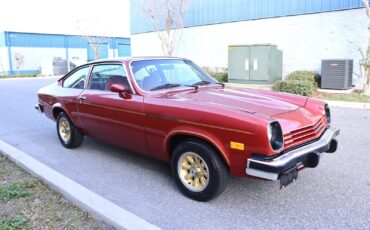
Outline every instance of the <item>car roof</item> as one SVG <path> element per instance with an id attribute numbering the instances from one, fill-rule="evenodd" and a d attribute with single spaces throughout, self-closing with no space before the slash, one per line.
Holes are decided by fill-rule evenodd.
<path id="1" fill-rule="evenodd" d="M 91 64 L 109 62 L 125 62 L 129 61 L 146 60 L 150 60 L 167 59 L 185 59 L 183 58 L 178 57 L 162 56 L 135 56 L 133 57 L 127 57 L 111 58 L 95 60 L 87 63 L 85 64 Z"/>

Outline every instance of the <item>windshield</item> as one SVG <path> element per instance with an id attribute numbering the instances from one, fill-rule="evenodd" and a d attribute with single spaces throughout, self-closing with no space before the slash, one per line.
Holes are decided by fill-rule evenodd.
<path id="1" fill-rule="evenodd" d="M 131 64 L 131 68 L 135 79 L 138 84 L 143 90 L 148 91 L 153 91 L 163 89 L 173 88 L 180 87 L 197 87 L 201 85 L 216 84 L 220 84 L 205 72 L 199 67 L 192 62 L 187 60 L 167 59 L 156 59 L 158 60 L 153 60 L 133 61 Z"/>

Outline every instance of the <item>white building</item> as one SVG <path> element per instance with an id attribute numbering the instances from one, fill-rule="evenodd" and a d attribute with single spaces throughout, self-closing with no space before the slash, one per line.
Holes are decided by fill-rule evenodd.
<path id="1" fill-rule="evenodd" d="M 78 64 L 95 58 L 91 47 L 86 39 L 81 36 L 87 34 L 102 37 L 106 37 L 102 43 L 100 49 L 100 58 L 107 58 L 126 56 L 130 55 L 130 20 L 129 0 L 108 0 L 104 1 L 104 7 L 100 4 L 88 4 L 84 1 L 65 0 L 59 3 L 48 0 L 35 0 L 31 1 L 21 0 L 3 1 L 1 7 L 2 11 L 0 15 L 0 75 L 19 73 L 37 73 L 43 61 L 49 61 L 55 59 L 67 59 Z M 17 71 L 15 57 L 16 53 L 24 57 L 24 62 Z"/>
<path id="2" fill-rule="evenodd" d="M 361 1 L 315 0 L 310 1 L 294 0 L 268 0 L 264 1 L 256 0 L 245 1 L 241 0 L 230 1 L 226 0 L 209 1 L 205 0 L 190 1 L 192 4 L 186 15 L 183 34 L 175 55 L 192 59 L 201 66 L 214 67 L 228 67 L 228 46 L 238 44 L 260 44 L 267 43 L 276 45 L 283 53 L 283 76 L 295 70 L 312 70 L 320 73 L 322 59 L 354 59 L 354 72 L 353 79 L 356 85 L 362 85 L 363 81 L 359 76 L 361 72 L 359 62 L 362 57 L 359 49 L 366 52 L 368 37 L 368 20 Z M 152 27 L 148 20 L 144 20 L 136 1 L 131 1 L 131 27 L 132 55 L 158 55 L 162 54 L 160 42 L 155 33 L 152 32 Z"/>

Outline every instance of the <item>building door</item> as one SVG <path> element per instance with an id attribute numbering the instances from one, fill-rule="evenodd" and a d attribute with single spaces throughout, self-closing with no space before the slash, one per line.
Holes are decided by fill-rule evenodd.
<path id="1" fill-rule="evenodd" d="M 229 49 L 229 79 L 232 80 L 249 80 L 250 78 L 250 70 L 249 72 L 250 66 L 250 46 L 230 46 Z"/>
<path id="2" fill-rule="evenodd" d="M 131 56 L 131 50 L 130 45 L 126 44 L 118 44 L 118 57 L 122 57 Z"/>
<path id="3" fill-rule="evenodd" d="M 101 43 L 103 44 L 99 44 L 99 59 L 108 58 L 108 44 L 106 43 Z M 96 60 L 95 53 L 93 48 L 89 43 L 88 47 L 88 51 L 87 49 L 88 55 L 88 61 Z"/>
<path id="4" fill-rule="evenodd" d="M 263 81 L 268 81 L 269 79 L 269 72 L 268 74 L 269 66 L 269 46 L 251 46 L 250 49 L 250 79 L 246 79 L 248 80 Z"/>

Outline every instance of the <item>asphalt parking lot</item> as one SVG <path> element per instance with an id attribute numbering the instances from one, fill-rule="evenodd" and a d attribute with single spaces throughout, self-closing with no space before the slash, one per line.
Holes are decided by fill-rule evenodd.
<path id="1" fill-rule="evenodd" d="M 241 178 L 231 178 L 227 190 L 216 199 L 206 203 L 196 202 L 184 197 L 177 189 L 170 175 L 170 169 L 167 164 L 137 155 L 118 148 L 107 145 L 91 138 L 87 138 L 79 149 L 70 150 L 63 148 L 58 139 L 54 122 L 39 114 L 32 107 L 37 102 L 36 91 L 41 87 L 55 81 L 55 77 L 46 79 L 28 79 L 0 80 L 0 139 L 16 147 L 84 186 L 131 212 L 164 229 L 295 229 L 300 228 L 319 229 L 370 229 L 370 110 L 332 108 L 333 126 L 341 127 L 341 134 L 338 139 L 340 144 L 337 153 L 327 154 L 322 158 L 318 168 L 304 170 L 299 175 L 298 180 L 281 191 L 278 182 L 272 182 Z"/>

